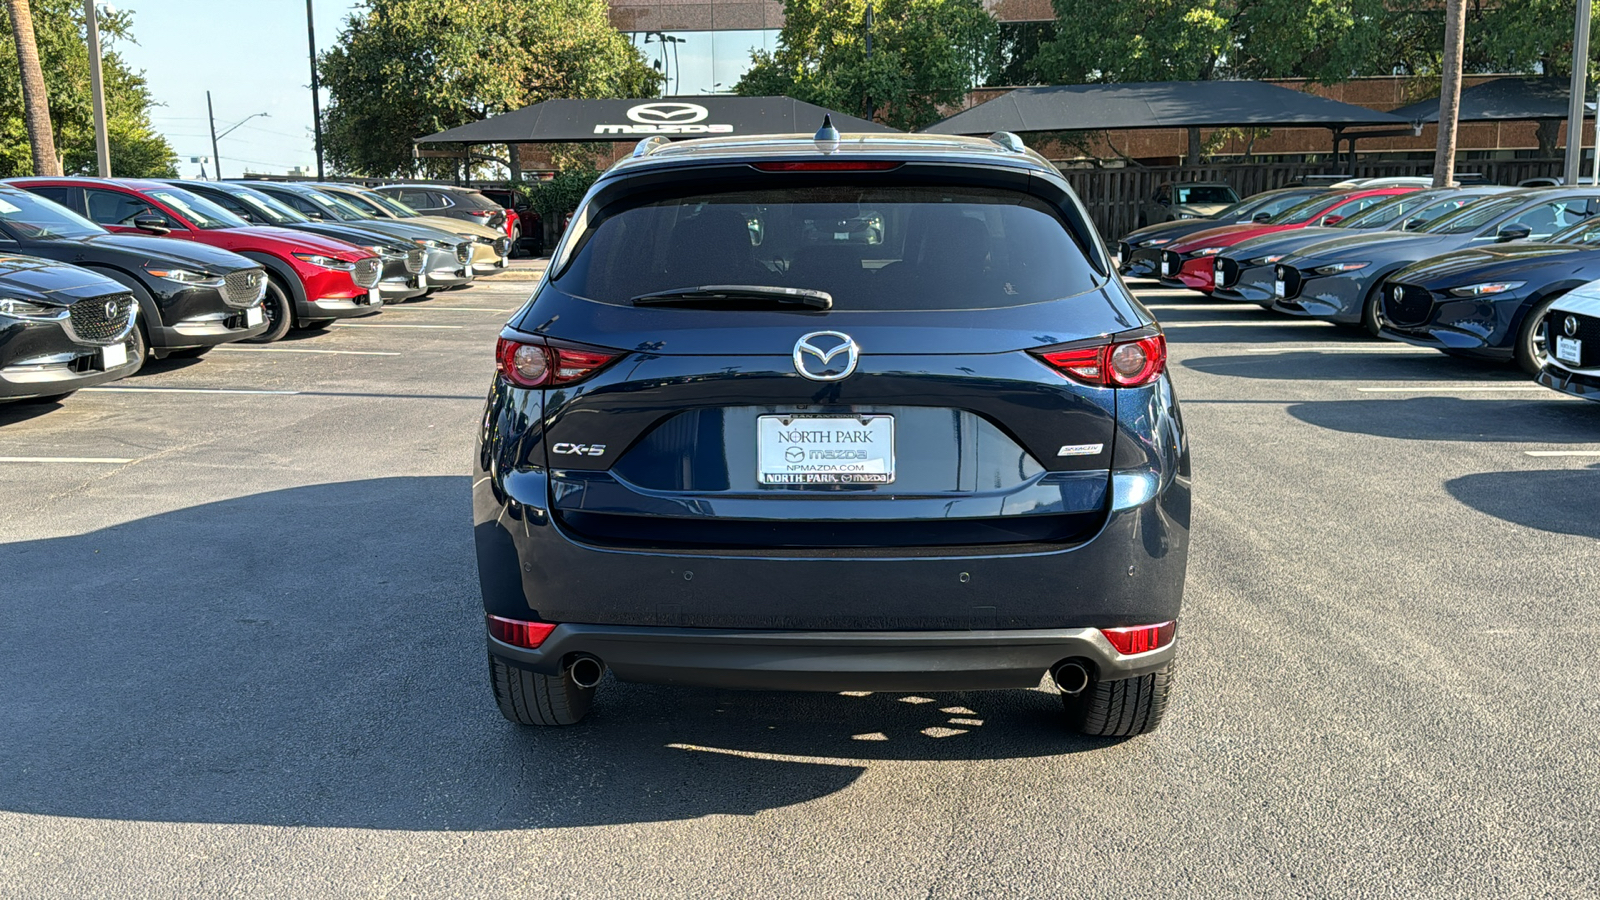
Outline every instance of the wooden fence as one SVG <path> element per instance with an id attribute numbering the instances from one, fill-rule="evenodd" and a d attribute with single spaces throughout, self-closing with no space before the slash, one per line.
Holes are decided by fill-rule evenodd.
<path id="1" fill-rule="evenodd" d="M 1238 164 L 1191 167 L 1136 167 L 1097 169 L 1064 168 L 1063 173 L 1086 206 L 1093 222 L 1109 242 L 1138 227 L 1139 207 L 1165 182 L 1198 181 L 1218 181 L 1230 184 L 1241 197 L 1282 186 L 1302 176 L 1342 174 L 1348 170 L 1327 164 Z M 1560 176 L 1563 164 L 1561 159 L 1528 159 L 1524 160 L 1475 160 L 1458 164 L 1458 173 L 1480 173 L 1490 184 L 1514 185 L 1526 178 Z M 1433 169 L 1432 160 L 1356 162 L 1354 177 L 1430 176 Z"/>

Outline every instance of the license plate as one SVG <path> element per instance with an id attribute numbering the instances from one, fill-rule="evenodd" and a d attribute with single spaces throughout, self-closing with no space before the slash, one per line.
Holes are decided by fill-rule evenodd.
<path id="1" fill-rule="evenodd" d="M 1558 360 L 1576 365 L 1580 363 L 1582 352 L 1582 341 L 1558 336 L 1555 340 L 1555 356 Z"/>
<path id="2" fill-rule="evenodd" d="M 894 482 L 894 420 L 890 415 L 869 415 L 844 417 L 785 416 L 771 415 L 758 418 L 758 482 L 762 484 L 885 484 Z"/>
<path id="3" fill-rule="evenodd" d="M 101 366 L 103 370 L 108 370 L 125 365 L 128 359 L 126 345 L 120 344 L 101 347 Z"/>
<path id="4" fill-rule="evenodd" d="M 245 323 L 246 327 L 253 327 L 261 324 L 265 321 L 264 312 L 260 306 L 254 306 L 245 310 Z"/>
<path id="5" fill-rule="evenodd" d="M 1278 298 L 1286 298 L 1286 289 L 1285 282 L 1279 278 L 1274 284 L 1274 296 Z"/>
<path id="6" fill-rule="evenodd" d="M 1161 262 L 1161 267 L 1160 271 L 1163 276 L 1169 276 L 1172 274 L 1171 269 L 1171 264 L 1170 260 L 1164 259 Z"/>

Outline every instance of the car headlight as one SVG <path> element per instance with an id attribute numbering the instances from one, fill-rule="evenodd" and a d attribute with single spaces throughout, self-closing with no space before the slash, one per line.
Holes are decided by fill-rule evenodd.
<path id="1" fill-rule="evenodd" d="M 1312 273 L 1319 275 L 1335 275 L 1363 269 L 1369 266 L 1371 262 L 1351 262 L 1331 264 L 1313 268 Z"/>
<path id="2" fill-rule="evenodd" d="M 298 260 L 320 267 L 341 271 L 349 271 L 354 269 L 355 263 L 311 253 L 296 252 L 292 254 Z"/>
<path id="3" fill-rule="evenodd" d="M 1156 247 L 1164 245 L 1171 242 L 1172 238 L 1156 238 L 1144 241 L 1138 244 L 1139 247 Z"/>
<path id="4" fill-rule="evenodd" d="M 1280 253 L 1258 257 L 1248 260 L 1249 265 L 1258 266 L 1269 265 L 1277 262 L 1284 258 L 1287 254 Z"/>
<path id="5" fill-rule="evenodd" d="M 418 238 L 414 241 L 418 244 L 431 249 L 450 251 L 454 252 L 455 244 L 442 240 Z"/>
<path id="6" fill-rule="evenodd" d="M 24 318 L 57 318 L 67 313 L 65 308 L 49 306 L 11 298 L 0 298 L 0 315 Z"/>
<path id="7" fill-rule="evenodd" d="M 1196 257 L 1205 257 L 1214 256 L 1222 252 L 1228 248 L 1225 247 L 1206 247 L 1195 251 L 1192 255 Z"/>
<path id="8" fill-rule="evenodd" d="M 224 278 L 206 273 L 176 268 L 153 268 L 146 266 L 145 271 L 152 276 L 179 283 L 209 286 L 221 286 L 224 282 Z"/>
<path id="9" fill-rule="evenodd" d="M 381 258 L 390 260 L 403 258 L 407 252 L 405 249 L 401 248 L 373 245 L 365 248 L 375 255 Z"/>
<path id="10" fill-rule="evenodd" d="M 1451 289 L 1450 293 L 1456 296 L 1467 297 L 1474 297 L 1499 294 L 1525 286 L 1525 282 L 1517 281 L 1509 281 L 1501 282 L 1482 283 Z"/>

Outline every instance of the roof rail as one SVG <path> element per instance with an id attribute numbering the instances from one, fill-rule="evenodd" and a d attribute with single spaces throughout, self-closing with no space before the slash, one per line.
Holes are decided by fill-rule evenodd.
<path id="1" fill-rule="evenodd" d="M 991 134 L 988 139 L 999 146 L 1011 152 L 1022 153 L 1026 151 L 1025 145 L 1020 137 L 1014 133 L 1002 131 Z"/>
<path id="2" fill-rule="evenodd" d="M 663 135 L 658 134 L 640 140 L 636 145 L 632 153 L 632 158 L 638 158 L 646 156 L 665 146 L 670 145 L 670 140 Z"/>

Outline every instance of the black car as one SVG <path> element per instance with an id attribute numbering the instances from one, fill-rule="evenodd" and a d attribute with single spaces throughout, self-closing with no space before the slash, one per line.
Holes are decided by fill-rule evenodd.
<path id="1" fill-rule="evenodd" d="M 650 140 L 596 182 L 552 258 L 549 277 L 502 332 L 476 452 L 472 502 L 493 692 L 504 716 L 522 724 L 572 724 L 583 717 L 606 667 L 620 680 L 734 688 L 832 691 L 1033 688 L 1051 673 L 1077 730 L 1122 736 L 1153 730 L 1167 705 L 1189 543 L 1190 457 L 1160 327 L 1121 283 L 1081 204 L 1055 167 L 1017 140 L 858 134 L 839 144 L 830 127 L 815 138 Z"/>
<path id="2" fill-rule="evenodd" d="M 364 247 L 378 256 L 383 264 L 379 282 L 374 289 L 386 304 L 421 296 L 427 292 L 425 269 L 428 249 L 416 242 L 355 223 L 315 221 L 271 197 L 243 184 L 231 182 L 172 181 L 175 185 L 212 202 L 252 224 L 273 226 L 322 235 Z"/>
<path id="3" fill-rule="evenodd" d="M 1525 371 L 1537 375 L 1549 360 L 1548 310 L 1563 294 L 1600 277 L 1600 219 L 1597 215 L 1542 241 L 1503 243 L 1431 257 L 1396 273 L 1384 284 L 1380 318 L 1381 336 L 1462 356 L 1501 361 L 1513 360 Z"/>
<path id="4" fill-rule="evenodd" d="M 0 255 L 0 403 L 25 399 L 58 400 L 82 388 L 125 377 L 139 370 L 144 358 L 135 340 L 138 305 L 122 284 L 85 269 L 41 258 L 16 255 Z"/>
<path id="5" fill-rule="evenodd" d="M 1314 196 L 1328 192 L 1324 187 L 1295 187 L 1258 193 L 1212 215 L 1156 223 L 1130 232 L 1122 237 L 1118 245 L 1119 272 L 1127 278 L 1159 278 L 1162 249 L 1174 241 L 1205 230 L 1223 225 L 1264 222 Z"/>
<path id="6" fill-rule="evenodd" d="M 0 185 L 0 252 L 37 256 L 90 269 L 123 285 L 140 306 L 133 335 L 137 356 L 197 356 L 219 344 L 262 336 L 269 325 L 260 304 L 267 280 L 260 264 L 232 252 L 185 241 L 126 234 L 114 234 L 44 197 L 6 185 Z"/>
<path id="7" fill-rule="evenodd" d="M 424 215 L 454 218 L 502 231 L 506 222 L 505 207 L 474 189 L 456 186 L 438 185 L 399 184 L 376 187 L 376 191 L 397 200 Z"/>
<path id="8" fill-rule="evenodd" d="M 532 256 L 543 257 L 545 246 L 543 220 L 539 213 L 530 205 L 522 193 L 508 188 L 481 188 L 479 193 L 505 208 L 513 211 L 517 216 L 515 245 Z"/>

